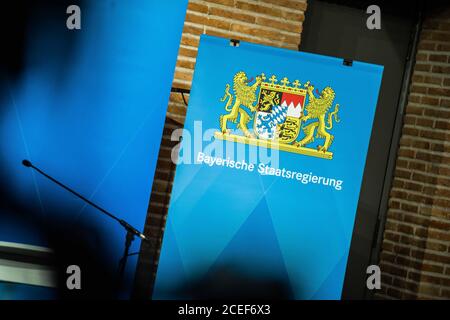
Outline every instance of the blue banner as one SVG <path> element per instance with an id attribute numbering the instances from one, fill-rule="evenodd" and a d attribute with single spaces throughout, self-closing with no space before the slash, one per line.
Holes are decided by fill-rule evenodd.
<path id="1" fill-rule="evenodd" d="M 193 284 L 211 279 L 219 286 L 224 266 L 244 279 L 273 280 L 284 285 L 286 297 L 297 299 L 340 299 L 370 135 L 382 76 L 383 67 L 355 61 L 347 65 L 340 59 L 240 42 L 238 47 L 231 46 L 228 40 L 203 35 L 200 45 L 170 206 L 153 298 L 171 298 L 190 297 L 181 287 L 197 288 Z M 236 296 L 246 284 L 237 282 Z"/>

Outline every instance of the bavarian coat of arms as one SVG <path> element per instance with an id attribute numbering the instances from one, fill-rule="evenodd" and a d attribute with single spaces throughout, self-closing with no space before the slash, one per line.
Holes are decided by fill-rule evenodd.
<path id="1" fill-rule="evenodd" d="M 261 146 L 332 160 L 333 154 L 329 149 L 335 137 L 328 131 L 333 129 L 333 122 L 339 122 L 338 114 L 339 104 L 335 105 L 331 113 L 335 97 L 335 92 L 331 87 L 327 86 L 320 92 L 308 81 L 302 85 L 298 79 L 290 83 L 288 78 L 284 77 L 279 82 L 274 74 L 268 80 L 264 73 L 255 77 L 253 85 L 253 79 L 248 79 L 244 70 L 234 74 L 232 86 L 226 83 L 225 93 L 221 101 L 226 102 L 225 109 L 227 113 L 220 116 L 220 131 L 215 133 L 215 138 L 220 139 Z M 323 139 L 322 143 L 313 148 L 309 147 L 317 139 Z M 241 133 L 234 133 L 232 129 L 240 129 Z M 253 120 L 253 127 L 249 127 Z"/>

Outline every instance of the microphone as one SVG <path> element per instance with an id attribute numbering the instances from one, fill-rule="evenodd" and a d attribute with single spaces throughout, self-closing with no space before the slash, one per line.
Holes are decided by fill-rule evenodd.
<path id="1" fill-rule="evenodd" d="M 124 251 L 122 257 L 119 261 L 118 284 L 118 291 L 124 281 L 124 276 L 127 262 L 128 258 L 131 254 L 129 253 L 130 247 L 135 236 L 139 237 L 144 241 L 150 242 L 150 240 L 142 233 L 128 223 L 124 220 L 119 218 L 91 201 L 72 189 L 65 185 L 37 167 L 32 164 L 30 160 L 25 159 L 21 163 L 26 167 L 31 168 L 61 187 L 74 195 L 85 202 L 98 210 L 112 219 L 117 221 L 126 231 L 125 242 L 125 246 Z"/>
<path id="2" fill-rule="evenodd" d="M 22 164 L 26 167 L 32 167 L 32 163 L 28 160 L 24 159 L 22 162 Z"/>
<path id="3" fill-rule="evenodd" d="M 143 240 L 147 240 L 146 236 L 133 227 L 128 223 L 125 221 L 121 219 L 120 219 L 119 223 L 128 231 L 129 231 Z"/>
<path id="4" fill-rule="evenodd" d="M 25 159 L 21 161 L 25 167 L 29 167 L 35 170 L 41 174 L 61 187 L 68 191 L 82 200 L 100 211 L 116 221 L 125 228 L 126 231 L 144 240 L 148 241 L 147 237 L 142 233 L 128 223 L 124 220 L 117 217 L 111 213 L 100 207 L 91 201 L 67 186 L 60 182 L 32 164 L 30 160 Z"/>

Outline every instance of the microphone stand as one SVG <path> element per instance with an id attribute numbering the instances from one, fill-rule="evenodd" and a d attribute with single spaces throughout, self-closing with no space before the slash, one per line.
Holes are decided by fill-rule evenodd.
<path id="1" fill-rule="evenodd" d="M 132 226 L 124 220 L 119 218 L 91 201 L 75 191 L 54 178 L 49 175 L 37 167 L 32 164 L 29 160 L 23 160 L 22 163 L 25 167 L 28 167 L 33 169 L 45 177 L 82 200 L 91 206 L 95 208 L 107 216 L 116 221 L 124 228 L 126 232 L 125 241 L 125 245 L 123 254 L 119 262 L 118 287 L 118 294 L 123 284 L 125 271 L 128 258 L 130 254 L 129 251 L 130 247 L 136 236 L 143 240 L 148 241 L 145 235 Z"/>

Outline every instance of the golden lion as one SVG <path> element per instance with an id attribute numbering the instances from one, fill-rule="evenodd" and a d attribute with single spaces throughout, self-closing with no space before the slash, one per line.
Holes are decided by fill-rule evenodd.
<path id="1" fill-rule="evenodd" d="M 239 115 L 239 123 L 237 127 L 241 129 L 246 137 L 254 137 L 247 128 L 248 123 L 252 118 L 241 106 L 247 107 L 252 113 L 256 111 L 256 106 L 254 104 L 256 100 L 256 91 L 263 79 L 258 75 L 254 84 L 250 86 L 248 84 L 248 80 L 245 72 L 241 71 L 236 73 L 233 79 L 233 86 L 234 96 L 229 92 L 230 86 L 228 83 L 226 86 L 225 93 L 221 101 L 223 102 L 228 98 L 225 108 L 230 113 L 220 116 L 220 128 L 223 133 L 229 133 L 230 131 L 227 127 L 227 122 L 231 121 L 236 124 Z M 234 104 L 230 109 L 230 107 L 233 102 L 234 97 Z"/>
<path id="2" fill-rule="evenodd" d="M 269 109 L 277 104 L 279 104 L 280 100 L 276 95 L 277 95 L 277 92 L 271 90 L 269 94 L 267 91 L 262 91 L 260 103 L 261 106 L 262 104 L 262 107 L 260 107 L 259 111 L 268 111 Z"/>
<path id="3" fill-rule="evenodd" d="M 335 95 L 334 90 L 330 87 L 323 88 L 319 98 L 316 98 L 313 93 L 314 88 L 311 84 L 307 88 L 309 98 L 309 102 L 305 109 L 307 111 L 307 115 L 303 115 L 300 120 L 305 122 L 310 119 L 318 119 L 302 129 L 306 135 L 300 142 L 296 142 L 295 145 L 301 147 L 314 141 L 314 133 L 317 129 L 316 138 L 325 138 L 324 146 L 318 146 L 318 151 L 326 152 L 334 139 L 334 136 L 327 132 L 326 130 L 332 129 L 333 124 L 332 119 L 334 115 L 335 122 L 339 122 L 337 115 L 339 108 L 338 104 L 335 105 L 334 111 L 328 114 L 327 122 L 328 126 L 325 123 L 325 117 L 331 106 L 332 106 Z"/>

